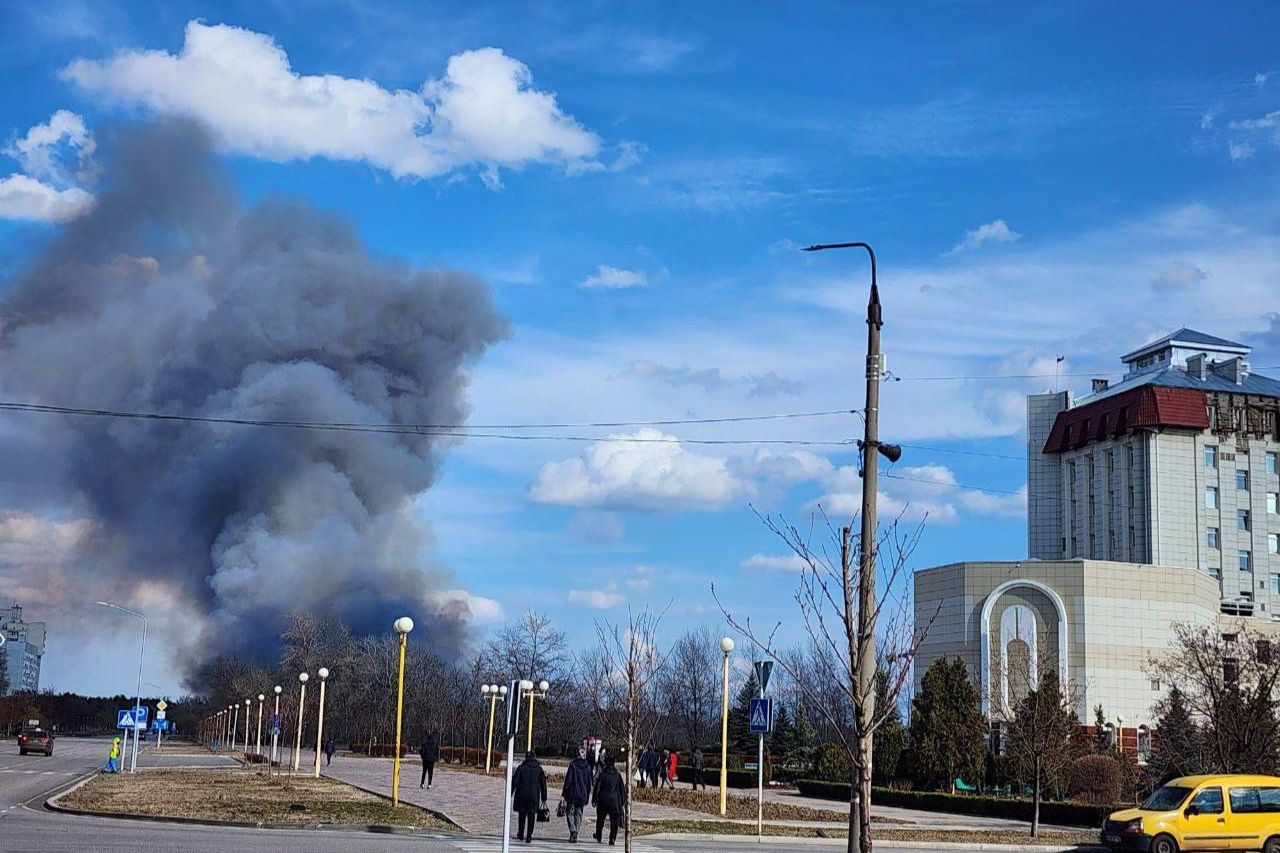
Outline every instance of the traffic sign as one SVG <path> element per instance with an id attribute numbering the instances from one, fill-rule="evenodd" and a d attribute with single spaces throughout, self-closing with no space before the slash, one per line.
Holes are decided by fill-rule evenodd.
<path id="1" fill-rule="evenodd" d="M 520 714 L 521 694 L 520 680 L 515 679 L 510 681 L 506 698 L 506 733 L 509 738 L 514 736 L 518 730 Z"/>
<path id="2" fill-rule="evenodd" d="M 765 734 L 772 731 L 773 725 L 772 702 L 771 698 L 751 698 L 750 703 L 750 711 L 749 716 L 750 732 L 756 734 Z"/>
<path id="3" fill-rule="evenodd" d="M 158 712 L 157 718 L 162 718 L 163 712 L 167 709 L 168 705 L 164 700 L 161 700 L 156 703 L 156 708 Z"/>
<path id="4" fill-rule="evenodd" d="M 131 729 L 136 728 L 135 718 L 133 712 L 127 709 L 117 711 L 117 728 L 122 729 Z"/>
<path id="5" fill-rule="evenodd" d="M 144 731 L 148 728 L 149 714 L 149 707 L 145 706 L 136 706 L 133 710 L 134 723 L 136 728 Z"/>
<path id="6" fill-rule="evenodd" d="M 163 732 L 169 730 L 169 724 L 167 720 L 157 717 L 152 723 L 151 727 L 153 731 L 158 731 Z"/>
<path id="7" fill-rule="evenodd" d="M 754 661 L 754 667 L 755 673 L 761 695 L 766 694 L 774 663 L 774 661 Z"/>
<path id="8" fill-rule="evenodd" d="M 166 716 L 166 713 L 164 709 L 158 709 L 156 713 L 155 720 L 164 720 Z"/>

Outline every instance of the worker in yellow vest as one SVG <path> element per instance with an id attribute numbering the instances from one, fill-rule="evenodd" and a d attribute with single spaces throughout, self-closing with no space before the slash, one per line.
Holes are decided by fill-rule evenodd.
<path id="1" fill-rule="evenodd" d="M 104 770 L 108 773 L 118 773 L 120 769 L 121 741 L 119 737 L 113 738 L 111 747 Z"/>

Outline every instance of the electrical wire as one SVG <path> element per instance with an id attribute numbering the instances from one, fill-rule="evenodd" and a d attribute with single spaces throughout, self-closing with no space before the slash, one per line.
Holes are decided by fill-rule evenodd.
<path id="1" fill-rule="evenodd" d="M 946 453 L 1025 461 L 1026 455 L 1006 454 L 984 451 L 937 447 L 896 442 L 900 447 L 930 452 Z"/>
<path id="2" fill-rule="evenodd" d="M 1046 373 L 1024 374 L 1007 374 L 916 376 L 892 376 L 893 381 L 931 381 L 935 382 L 954 381 L 978 381 L 1081 378 L 1089 377 L 1104 378 L 1129 375 L 1128 371 L 1094 371 L 1090 372 L 1077 372 L 1053 374 Z M 1251 371 L 1280 370 L 1280 365 L 1274 366 L 1251 367 Z"/>
<path id="3" fill-rule="evenodd" d="M 1021 491 L 1008 490 L 991 487 L 978 486 L 955 482 L 945 482 L 929 479 L 896 474 L 887 471 L 881 473 L 881 476 L 891 479 L 922 483 L 942 487 L 967 489 L 977 491 L 1010 495 L 1022 495 Z"/>

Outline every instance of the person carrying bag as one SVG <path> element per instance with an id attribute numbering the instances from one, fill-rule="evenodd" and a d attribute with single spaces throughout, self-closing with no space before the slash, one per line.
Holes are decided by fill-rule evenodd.
<path id="1" fill-rule="evenodd" d="M 549 815 L 546 805 L 547 791 L 546 774 L 533 752 L 529 751 L 521 765 L 515 770 L 512 780 L 512 807 L 518 816 L 517 838 L 531 844 L 535 823 L 549 821 Z"/>
<path id="2" fill-rule="evenodd" d="M 590 766 L 586 759 L 586 749 L 579 749 L 577 757 L 569 764 L 562 789 L 562 801 L 556 815 L 566 817 L 570 843 L 577 843 L 584 807 L 590 802 L 592 787 L 592 774 Z"/>

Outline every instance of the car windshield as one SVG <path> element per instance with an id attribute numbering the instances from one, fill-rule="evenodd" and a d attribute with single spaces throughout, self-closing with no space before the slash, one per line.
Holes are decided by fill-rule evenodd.
<path id="1" fill-rule="evenodd" d="M 1178 808 L 1192 790 L 1190 788 L 1173 786 L 1165 786 L 1155 791 L 1140 807 L 1142 810 L 1157 811 L 1166 811 Z"/>

